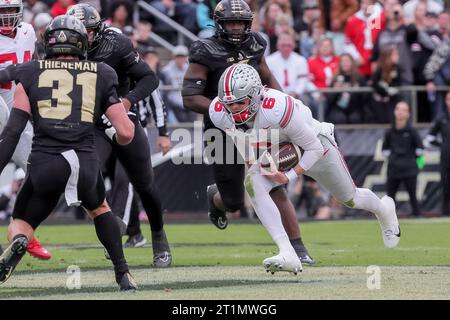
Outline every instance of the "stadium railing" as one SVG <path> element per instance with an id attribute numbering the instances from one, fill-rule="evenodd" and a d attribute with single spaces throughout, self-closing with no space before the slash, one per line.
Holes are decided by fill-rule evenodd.
<path id="1" fill-rule="evenodd" d="M 409 102 L 411 106 L 412 116 L 412 124 L 417 127 L 426 127 L 430 125 L 429 123 L 418 123 L 418 105 L 417 92 L 426 92 L 427 90 L 425 86 L 402 86 L 398 88 L 400 92 L 410 92 L 410 97 Z M 341 93 L 345 92 L 354 93 L 369 93 L 373 92 L 373 87 L 350 87 L 345 89 L 339 88 L 326 88 L 315 90 L 323 94 L 332 93 Z M 387 124 L 368 124 L 363 123 L 359 124 L 342 124 L 337 126 L 344 129 L 346 128 L 351 129 L 376 127 L 377 128 L 390 126 Z M 318 119 L 320 121 L 324 121 L 325 109 L 325 100 L 321 98 L 321 103 L 319 104 Z M 162 91 L 173 91 L 175 90 L 180 91 L 181 87 L 178 86 L 162 85 L 158 88 Z M 436 86 L 436 91 L 437 93 L 450 91 L 450 86 Z M 180 123 L 171 126 L 178 127 L 192 127 L 193 123 Z"/>
<path id="2" fill-rule="evenodd" d="M 165 23 L 177 32 L 178 37 L 176 42 L 180 45 L 185 45 L 185 38 L 186 38 L 193 42 L 199 39 L 195 34 L 191 32 L 183 26 L 172 19 L 154 7 L 144 1 L 140 0 L 141 1 L 137 1 L 133 15 L 133 21 L 135 25 L 140 21 L 140 14 L 139 9 L 144 10 L 150 14 L 155 18 Z M 173 50 L 174 46 L 164 39 L 153 32 L 150 38 L 165 48 L 171 51 Z"/>

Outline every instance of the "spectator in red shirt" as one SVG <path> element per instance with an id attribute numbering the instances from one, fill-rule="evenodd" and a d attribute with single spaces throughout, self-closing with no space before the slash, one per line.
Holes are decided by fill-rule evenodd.
<path id="1" fill-rule="evenodd" d="M 373 47 L 379 34 L 383 30 L 385 23 L 385 17 L 379 4 L 374 0 L 362 0 L 361 3 L 360 10 L 349 18 L 345 28 L 346 44 L 344 51 L 351 54 L 354 59 L 359 63 L 359 73 L 367 78 L 370 78 L 372 72 L 371 67 L 371 59 Z"/>
<path id="2" fill-rule="evenodd" d="M 58 0 L 52 5 L 51 9 L 51 13 L 52 17 L 56 17 L 57 16 L 66 14 L 67 11 L 69 7 L 76 4 L 77 3 L 72 0 Z"/>
<path id="3" fill-rule="evenodd" d="M 330 86 L 334 75 L 339 65 L 339 57 L 335 55 L 332 40 L 329 38 L 323 38 L 318 45 L 318 52 L 317 56 L 313 57 L 308 60 L 309 68 L 313 83 L 318 88 L 324 88 Z"/>

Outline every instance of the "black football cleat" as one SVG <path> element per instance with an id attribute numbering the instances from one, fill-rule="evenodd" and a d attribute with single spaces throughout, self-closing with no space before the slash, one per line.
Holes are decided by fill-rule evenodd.
<path id="1" fill-rule="evenodd" d="M 17 238 L 5 249 L 3 253 L 0 257 L 0 283 L 4 283 L 11 275 L 17 265 L 20 261 L 23 256 L 26 252 L 28 244 L 28 240 L 25 236 Z"/>
<path id="2" fill-rule="evenodd" d="M 216 184 L 212 184 L 207 187 L 208 210 L 208 216 L 210 220 L 218 229 L 223 230 L 227 228 L 228 224 L 228 220 L 226 216 L 226 212 L 217 208 L 213 200 L 214 196 L 218 191 L 217 185 Z"/>
<path id="3" fill-rule="evenodd" d="M 152 231 L 152 238 L 153 260 L 153 266 L 157 268 L 165 268 L 170 267 L 172 261 L 172 257 L 169 244 L 165 233 L 164 229 L 158 232 Z"/>
<path id="4" fill-rule="evenodd" d="M 119 287 L 120 291 L 135 291 L 139 288 L 138 287 L 134 279 L 129 272 L 126 272 L 122 277 L 119 283 Z"/>

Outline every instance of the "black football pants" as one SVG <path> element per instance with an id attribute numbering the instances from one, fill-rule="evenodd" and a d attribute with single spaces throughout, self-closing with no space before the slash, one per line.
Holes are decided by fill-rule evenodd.
<path id="1" fill-rule="evenodd" d="M 131 143 L 125 146 L 112 142 L 104 132 L 102 128 L 96 127 L 95 143 L 102 168 L 115 155 L 122 166 L 126 176 L 122 174 L 120 166 L 116 166 L 113 182 L 112 201 L 111 205 L 115 213 L 123 217 L 127 203 L 130 197 L 128 195 L 131 190 L 126 179 L 128 178 L 135 190 L 139 195 L 149 220 L 152 231 L 160 231 L 163 227 L 163 221 L 161 203 L 159 197 L 156 193 L 153 182 L 153 172 L 149 144 L 147 136 L 143 128 L 137 120 L 133 116 L 133 120 L 135 127 L 135 135 Z M 115 186 L 116 182 L 119 185 Z"/>
<path id="2" fill-rule="evenodd" d="M 412 212 L 414 216 L 420 216 L 420 211 L 416 195 L 417 176 L 411 176 L 413 177 L 400 178 L 396 178 L 388 177 L 387 182 L 387 195 L 395 200 L 395 196 L 399 188 L 402 181 L 405 187 L 405 188 L 409 195 Z"/>

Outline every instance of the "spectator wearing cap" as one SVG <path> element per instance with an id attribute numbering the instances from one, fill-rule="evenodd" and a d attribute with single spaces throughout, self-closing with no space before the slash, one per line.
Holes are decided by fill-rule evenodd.
<path id="1" fill-rule="evenodd" d="M 318 4 L 318 0 L 304 0 L 301 7 L 303 12 L 300 17 L 294 17 L 294 27 L 295 31 L 300 33 L 309 31 L 313 22 L 319 20 L 321 16 L 321 12 Z"/>
<path id="2" fill-rule="evenodd" d="M 438 46 L 442 43 L 443 37 L 439 29 L 438 20 L 438 15 L 432 12 L 427 12 L 425 16 L 424 25 L 424 31 L 429 35 L 431 39 L 435 44 L 437 46 Z"/>
<path id="3" fill-rule="evenodd" d="M 166 81 L 165 84 L 178 87 L 182 86 L 184 76 L 188 66 L 188 55 L 189 53 L 187 47 L 178 44 L 173 51 L 174 59 L 169 62 L 162 70 Z M 196 118 L 196 114 L 184 108 L 182 96 L 180 90 L 170 90 L 166 96 L 166 103 L 170 112 L 173 112 L 178 122 L 193 122 Z"/>
<path id="4" fill-rule="evenodd" d="M 31 24 L 33 21 L 34 17 L 40 13 L 48 13 L 49 9 L 47 5 L 41 1 L 35 0 L 28 0 L 24 2 L 23 15 L 23 21 L 24 21 Z"/>
<path id="5" fill-rule="evenodd" d="M 54 17 L 66 14 L 67 11 L 69 7 L 76 4 L 76 2 L 72 0 L 57 0 L 52 6 L 50 11 L 53 18 Z"/>
<path id="6" fill-rule="evenodd" d="M 441 13 L 444 9 L 442 5 L 439 1 L 435 0 L 409 0 L 403 5 L 404 13 L 405 18 L 409 20 L 410 21 L 414 21 L 414 15 L 416 8 L 419 3 L 423 3 L 427 6 L 426 11 L 433 12 L 437 14 Z"/>
<path id="7" fill-rule="evenodd" d="M 43 42 L 43 36 L 46 28 L 49 23 L 51 22 L 52 18 L 48 13 L 38 13 L 33 20 L 33 24 L 32 24 L 35 30 L 37 40 L 36 43 L 36 51 L 35 51 L 38 57 L 43 59 L 45 55 L 45 50 Z"/>

